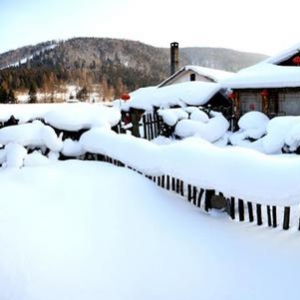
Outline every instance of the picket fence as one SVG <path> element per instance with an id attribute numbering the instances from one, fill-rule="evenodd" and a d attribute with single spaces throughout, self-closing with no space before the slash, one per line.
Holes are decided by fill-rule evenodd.
<path id="1" fill-rule="evenodd" d="M 255 202 L 244 201 L 243 199 L 237 199 L 234 197 L 225 198 L 221 192 L 213 190 L 206 190 L 200 187 L 190 185 L 179 179 L 174 178 L 168 175 L 158 177 L 148 176 L 138 172 L 156 183 L 161 187 L 179 194 L 192 204 L 209 213 L 212 209 L 216 209 L 227 214 L 233 220 L 241 222 L 248 221 L 251 223 L 256 223 L 259 227 L 264 225 L 271 228 L 282 228 L 283 230 L 287 230 L 291 228 L 296 228 L 300 231 L 299 205 L 282 207 L 283 206 L 266 205 Z M 142 133 L 143 131 L 142 138 L 149 140 L 152 140 L 161 134 L 163 122 L 161 118 L 156 112 L 152 114 L 144 114 L 141 121 Z M 124 164 L 109 157 L 105 156 L 103 160 L 118 166 L 124 166 Z M 122 134 L 121 124 L 118 124 L 114 131 Z M 132 169 L 129 165 L 128 168 Z"/>

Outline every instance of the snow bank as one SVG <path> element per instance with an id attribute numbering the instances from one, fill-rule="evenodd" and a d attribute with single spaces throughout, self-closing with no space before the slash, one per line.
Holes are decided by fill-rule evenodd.
<path id="1" fill-rule="evenodd" d="M 158 88 L 153 88 L 149 91 L 135 94 L 131 94 L 131 99 L 127 103 L 130 107 L 138 109 L 143 109 L 147 111 L 152 111 L 153 107 L 164 108 L 169 108 L 172 106 L 177 106 L 184 107 L 187 105 L 192 105 L 197 106 L 206 104 L 211 98 L 214 95 L 221 89 L 220 85 L 216 83 L 195 81 L 196 82 L 188 82 L 180 83 L 164 87 Z"/>
<path id="2" fill-rule="evenodd" d="M 17 143 L 23 146 L 41 147 L 45 146 L 54 151 L 60 151 L 62 148 L 62 141 L 58 139 L 58 138 L 54 130 L 50 127 L 45 125 L 41 122 L 36 120 L 35 122 L 18 125 L 16 125 L 5 127 L 0 129 L 0 144 L 5 145 L 12 142 Z"/>
<path id="3" fill-rule="evenodd" d="M 120 111 L 115 108 L 111 108 L 101 105 L 95 104 L 93 105 L 85 103 L 75 103 L 71 105 L 69 104 L 63 104 L 53 109 L 44 115 L 44 120 L 49 124 L 56 128 L 71 131 L 77 131 L 83 129 L 88 129 L 94 127 L 99 127 L 103 126 L 110 127 L 117 125 L 120 120 L 121 116 Z"/>
<path id="4" fill-rule="evenodd" d="M 221 138 L 225 134 L 229 127 L 229 123 L 221 113 L 215 112 L 211 112 L 212 117 L 206 123 L 206 118 L 202 118 L 202 116 L 199 118 L 186 120 L 182 120 L 178 122 L 175 128 L 175 132 L 174 133 L 178 136 L 182 138 L 188 138 L 186 137 L 196 136 L 204 139 L 210 142 L 215 142 Z"/>
<path id="5" fill-rule="evenodd" d="M 124 163 L 148 175 L 158 175 L 167 174 L 191 184 L 205 188 L 221 191 L 228 197 L 232 196 L 254 202 L 278 205 L 292 205 L 300 202 L 300 189 L 298 183 L 298 179 L 300 175 L 300 157 L 270 156 L 255 151 L 237 147 L 219 148 L 199 138 L 190 138 L 174 143 L 160 146 L 128 135 L 118 135 L 107 130 L 95 129 L 87 132 L 82 135 L 80 142 L 86 151 L 107 155 Z"/>

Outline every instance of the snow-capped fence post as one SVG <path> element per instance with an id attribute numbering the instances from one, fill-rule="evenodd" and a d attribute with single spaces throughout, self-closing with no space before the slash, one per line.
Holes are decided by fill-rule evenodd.
<path id="1" fill-rule="evenodd" d="M 283 227 L 284 230 L 288 230 L 289 229 L 290 217 L 290 207 L 284 207 L 284 212 Z"/>
<path id="2" fill-rule="evenodd" d="M 244 221 L 245 217 L 244 219 L 244 202 L 241 198 L 240 200 L 239 198 L 238 203 L 239 219 L 239 221 Z"/>
<path id="3" fill-rule="evenodd" d="M 268 226 L 271 227 L 272 226 L 271 213 L 271 209 L 270 205 L 267 205 L 267 214 Z"/>
<path id="4" fill-rule="evenodd" d="M 257 220 L 257 225 L 259 226 L 263 224 L 262 219 L 262 215 L 261 204 L 256 204 L 256 208 Z"/>
<path id="5" fill-rule="evenodd" d="M 273 223 L 272 224 L 273 228 L 276 228 L 277 226 L 277 217 L 276 206 L 272 206 L 272 219 Z"/>
<path id="6" fill-rule="evenodd" d="M 249 222 L 253 222 L 254 221 L 253 210 L 253 206 L 251 202 L 247 202 L 248 213 L 249 217 Z"/>

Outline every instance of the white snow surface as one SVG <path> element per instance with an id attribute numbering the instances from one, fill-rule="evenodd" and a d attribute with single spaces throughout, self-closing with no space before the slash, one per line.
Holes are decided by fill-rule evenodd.
<path id="1" fill-rule="evenodd" d="M 41 121 L 36 120 L 31 123 L 29 123 L 18 125 L 14 125 L 2 128 L 0 131 L 0 144 L 5 145 L 12 142 L 16 142 L 23 146 L 34 146 L 32 147 L 38 146 L 40 147 L 45 145 L 47 147 L 51 150 L 56 151 L 60 151 L 62 147 L 62 143 L 57 136 L 53 128 L 49 126 L 44 125 Z"/>
<path id="2" fill-rule="evenodd" d="M 247 299 L 298 299 L 299 247 L 299 233 L 295 231 L 286 232 L 258 227 L 254 224 L 231 222 L 226 216 L 217 214 L 206 214 L 180 197 L 159 188 L 154 183 L 132 171 L 99 162 L 70 161 L 39 166 L 0 170 L 0 183 L 2 194 L 0 201 L 0 298 L 8 300 L 67 300 L 97 299 L 116 300 L 178 300 L 215 299 L 234 300 Z"/>
<path id="3" fill-rule="evenodd" d="M 67 117 L 62 113 L 51 112 L 45 107 L 31 105 L 22 111 L 28 116 L 48 114 L 48 122 L 70 129 L 89 127 L 78 142 L 68 139 L 62 141 L 52 128 L 38 121 L 0 129 L 0 138 L 4 148 L 0 150 L 0 185 L 1 189 L 0 214 L 0 299 L 11 300 L 97 300 L 162 300 L 203 299 L 207 300 L 298 299 L 299 249 L 299 233 L 296 228 L 284 232 L 281 228 L 268 229 L 266 224 L 260 227 L 253 223 L 230 221 L 226 214 L 214 211 L 206 213 L 173 193 L 160 188 L 143 176 L 126 168 L 117 167 L 106 163 L 76 160 L 58 161 L 59 152 L 69 155 L 80 155 L 86 151 L 110 156 L 137 170 L 149 175 L 169 175 L 199 187 L 220 191 L 229 197 L 234 196 L 249 201 L 282 206 L 299 205 L 300 193 L 300 157 L 292 154 L 278 155 L 279 148 L 285 145 L 295 148 L 299 142 L 299 117 L 282 117 L 269 120 L 264 116 L 253 112 L 240 119 L 241 130 L 256 130 L 266 134 L 256 140 L 257 150 L 247 149 L 240 146 L 227 146 L 225 142 L 231 133 L 225 132 L 215 145 L 209 141 L 222 123 L 219 114 L 207 119 L 200 115 L 181 121 L 193 121 L 207 127 L 213 121 L 216 126 L 204 137 L 195 136 L 173 141 L 162 137 L 153 142 L 139 139 L 127 134 L 116 134 L 108 128 L 117 121 L 115 108 L 99 115 L 100 121 L 91 113 L 91 119 L 87 119 L 86 111 L 75 109 L 68 112 L 77 114 Z M 17 105 L 3 108 L 17 113 L 22 118 L 21 108 Z M 197 114 L 198 108 L 189 108 L 186 112 Z M 30 146 L 42 149 L 29 153 Z M 45 147 L 51 150 L 46 156 L 43 151 Z M 265 154 L 266 150 L 273 154 Z"/>
<path id="4" fill-rule="evenodd" d="M 142 92 L 134 94 L 129 94 L 131 95 L 131 99 L 127 101 L 127 106 L 138 109 L 143 109 L 147 111 L 152 111 L 153 107 L 162 108 L 169 108 L 172 106 L 177 106 L 184 107 L 187 105 L 193 105 L 198 106 L 206 104 L 221 88 L 220 84 L 209 82 L 205 82 L 196 81 L 192 82 L 185 82 L 159 88 L 152 88 L 146 92 Z"/>
<path id="5" fill-rule="evenodd" d="M 264 62 L 242 70 L 238 72 L 233 76 L 223 80 L 219 83 L 224 87 L 229 88 L 269 88 L 292 87 L 298 87 L 300 79 L 300 68 L 296 66 L 279 66 Z"/>
<path id="6" fill-rule="evenodd" d="M 0 105 L 0 121 L 4 122 L 8 120 L 12 115 L 19 120 L 19 123 L 25 123 L 31 120 L 38 119 L 43 119 L 48 123 L 56 128 L 75 131 L 85 128 L 89 128 L 97 126 L 114 126 L 120 121 L 120 112 L 118 109 L 99 104 L 82 103 L 78 103 L 66 104 L 19 104 L 15 105 L 5 104 Z"/>
<path id="7" fill-rule="evenodd" d="M 228 88 L 269 88 L 292 87 L 299 87 L 300 75 L 300 68 L 297 66 L 278 66 L 281 62 L 288 59 L 299 52 L 300 44 L 298 43 L 289 48 L 282 51 L 277 54 L 262 61 L 254 65 L 241 70 L 232 76 L 220 81 L 222 86 Z"/>
<path id="8" fill-rule="evenodd" d="M 120 117 L 120 111 L 115 108 L 106 107 L 106 106 L 97 104 L 81 103 L 74 103 L 72 104 L 62 104 L 62 106 L 58 106 L 45 114 L 44 117 L 45 121 L 56 128 L 63 129 L 71 131 L 76 131 L 82 129 L 86 129 L 101 126 L 105 126 L 109 127 L 114 126 L 119 123 Z"/>

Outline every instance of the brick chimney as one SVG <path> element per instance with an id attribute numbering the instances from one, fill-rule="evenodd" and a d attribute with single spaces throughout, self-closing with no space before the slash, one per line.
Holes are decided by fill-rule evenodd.
<path id="1" fill-rule="evenodd" d="M 174 42 L 170 44 L 171 58 L 171 75 L 172 75 L 178 70 L 179 62 L 179 43 L 175 42 Z"/>

